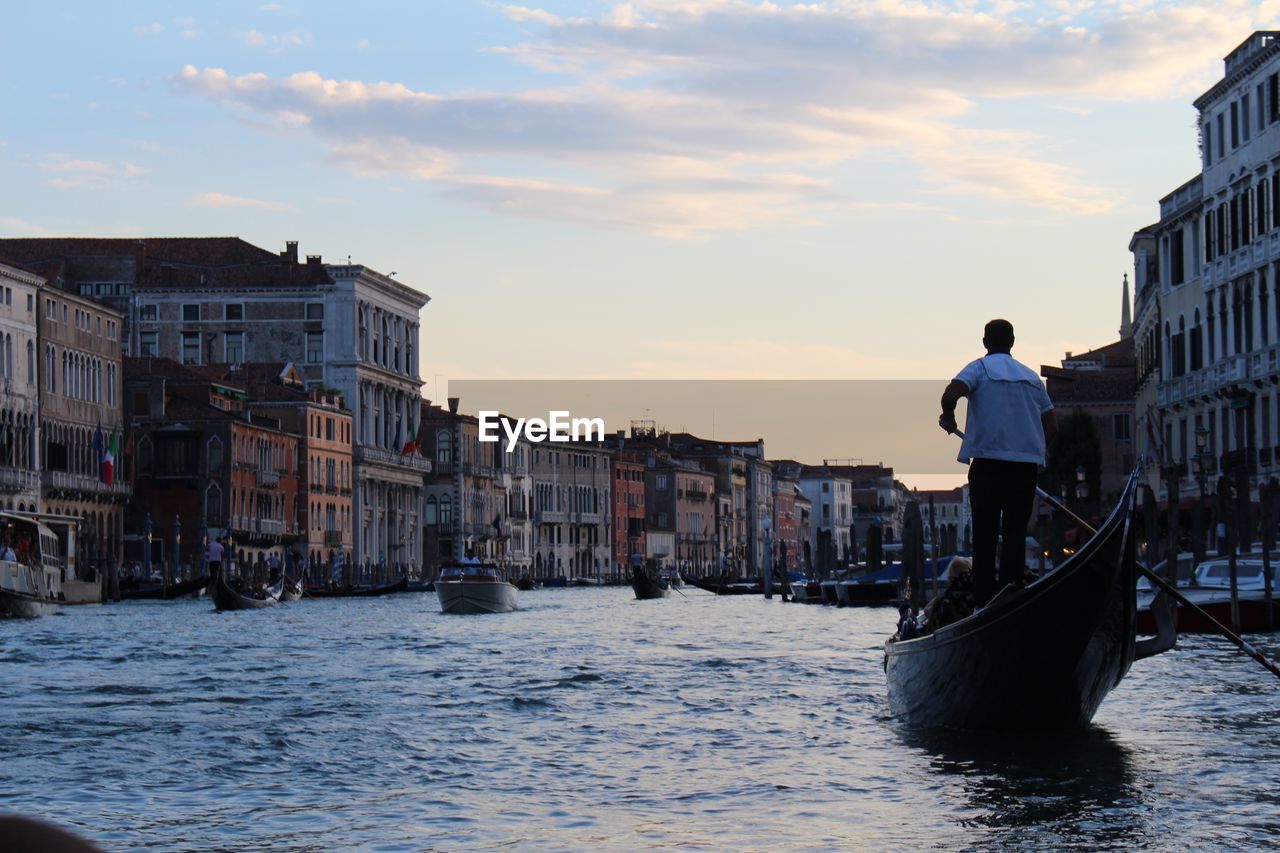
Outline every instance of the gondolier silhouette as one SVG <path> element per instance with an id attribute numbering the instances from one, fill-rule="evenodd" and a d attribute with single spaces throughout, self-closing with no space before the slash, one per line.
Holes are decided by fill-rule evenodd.
<path id="1" fill-rule="evenodd" d="M 973 570 L 976 601 L 983 605 L 995 594 L 997 541 L 1001 536 L 999 584 L 1021 585 L 1025 568 L 1025 535 L 1034 500 L 1038 474 L 1045 464 L 1046 448 L 1055 433 L 1053 406 L 1038 375 L 1010 355 L 1015 338 L 1012 324 L 1000 318 L 985 324 L 983 344 L 988 354 L 964 367 L 942 394 L 939 425 L 948 432 L 956 432 L 955 408 L 961 396 L 969 399 L 964 435 L 958 459 L 970 465 L 968 476 L 973 530 Z"/>

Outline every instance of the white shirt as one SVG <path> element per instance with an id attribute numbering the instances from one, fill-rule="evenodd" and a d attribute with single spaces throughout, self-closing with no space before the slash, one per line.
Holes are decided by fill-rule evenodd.
<path id="1" fill-rule="evenodd" d="M 1037 373 L 1004 353 L 995 353 L 971 362 L 955 378 L 969 389 L 965 434 L 958 457 L 959 462 L 967 463 L 976 458 L 1035 463 L 1044 468 L 1046 451 L 1041 415 L 1054 408 Z"/>

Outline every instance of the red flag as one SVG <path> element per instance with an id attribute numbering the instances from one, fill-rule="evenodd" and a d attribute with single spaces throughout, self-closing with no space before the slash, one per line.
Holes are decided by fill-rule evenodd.
<path id="1" fill-rule="evenodd" d="M 109 487 L 113 485 L 114 481 L 114 456 L 109 448 L 104 451 L 101 466 L 101 477 L 104 483 Z"/>
<path id="2" fill-rule="evenodd" d="M 417 451 L 417 443 L 412 439 L 408 440 L 405 444 L 400 455 L 404 456 L 412 454 Z"/>

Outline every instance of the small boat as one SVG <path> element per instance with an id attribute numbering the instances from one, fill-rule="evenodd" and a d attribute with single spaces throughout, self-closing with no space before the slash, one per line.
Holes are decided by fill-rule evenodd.
<path id="1" fill-rule="evenodd" d="M 570 581 L 570 586 L 599 586 L 603 583 L 598 579 L 585 576 L 575 576 Z"/>
<path id="2" fill-rule="evenodd" d="M 921 637 L 886 642 L 884 660 L 890 708 L 898 717 L 913 727 L 1006 731 L 1052 731 L 1086 726 L 1109 691 L 1119 683 L 1135 658 L 1136 568 L 1130 524 L 1135 482 L 1132 475 L 1121 499 L 1106 522 L 1088 542 L 1060 566 L 1021 589 L 1005 587 L 988 604 L 971 615 Z"/>
<path id="3" fill-rule="evenodd" d="M 405 591 L 411 593 L 432 592 L 436 589 L 434 581 L 425 579 L 419 579 L 417 580 L 407 581 Z"/>
<path id="4" fill-rule="evenodd" d="M 315 598 L 370 597 L 375 597 L 407 591 L 408 587 L 408 577 L 401 577 L 395 581 L 380 585 L 336 587 L 318 586 L 307 587 L 305 591 L 308 597 Z"/>
<path id="5" fill-rule="evenodd" d="M 725 574 L 717 577 L 700 578 L 690 577 L 685 578 L 686 583 L 695 587 L 720 595 L 763 595 L 764 591 L 762 581 L 743 578 L 731 578 Z"/>
<path id="6" fill-rule="evenodd" d="M 468 564 L 443 567 L 436 583 L 436 590 L 442 613 L 465 614 L 494 613 L 509 612 L 517 609 L 517 587 L 503 579 L 496 567 L 476 564 Z"/>
<path id="7" fill-rule="evenodd" d="M 16 549 L 12 559 L 0 559 L 0 617 L 30 618 L 57 613 L 59 603 L 63 601 L 62 578 L 66 567 L 58 538 L 50 528 L 28 516 L 0 511 L 0 526 L 8 543 L 20 543 Z"/>
<path id="8" fill-rule="evenodd" d="M 304 592 L 303 585 L 301 578 L 295 579 L 290 579 L 285 576 L 279 586 L 279 591 L 277 595 L 277 601 L 290 602 L 300 600 L 303 596 Z"/>
<path id="9" fill-rule="evenodd" d="M 210 579 L 208 575 L 202 575 L 194 579 L 177 581 L 167 585 L 163 583 L 133 584 L 127 587 L 121 587 L 120 594 L 121 599 L 128 600 L 164 600 L 180 598 L 190 596 L 195 597 L 200 595 L 209 584 Z"/>
<path id="10" fill-rule="evenodd" d="M 519 590 L 526 591 L 537 589 L 542 587 L 541 583 L 529 575 L 523 575 L 517 580 L 516 585 Z"/>
<path id="11" fill-rule="evenodd" d="M 797 580 L 791 582 L 791 592 L 792 600 L 799 603 L 826 604 L 823 594 L 822 583 L 816 580 Z"/>
<path id="12" fill-rule="evenodd" d="M 666 598 L 670 596 L 671 590 L 665 578 L 655 570 L 639 566 L 632 566 L 632 586 L 637 600 L 646 600 Z"/>
<path id="13" fill-rule="evenodd" d="M 244 610 L 259 609 L 275 605 L 278 600 L 267 592 L 257 592 L 246 588 L 241 579 L 237 578 L 229 582 L 222 572 L 217 572 L 209 589 L 216 611 Z"/>

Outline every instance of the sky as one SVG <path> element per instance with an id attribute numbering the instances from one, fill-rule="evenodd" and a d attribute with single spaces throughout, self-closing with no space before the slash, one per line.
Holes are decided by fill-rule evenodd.
<path id="1" fill-rule="evenodd" d="M 432 296 L 422 318 L 424 394 L 440 400 L 450 379 L 945 379 L 979 354 L 982 323 L 1003 315 L 1018 329 L 1015 355 L 1035 367 L 1115 339 L 1131 234 L 1158 217 L 1158 199 L 1199 171 L 1193 99 L 1221 77 L 1223 57 L 1254 30 L 1276 25 L 1280 3 L 1018 2 L 648 0 L 626 3 L 551 2 L 534 6 L 460 0 L 409 3 L 207 2 L 44 3 L 8 0 L 0 47 L 5 119 L 0 123 L 0 234 L 114 236 L 235 235 L 272 250 L 298 239 L 301 253 L 366 264 Z"/>

